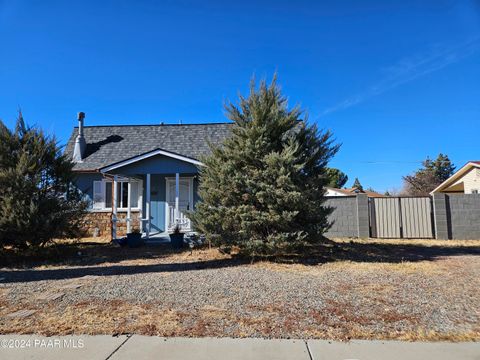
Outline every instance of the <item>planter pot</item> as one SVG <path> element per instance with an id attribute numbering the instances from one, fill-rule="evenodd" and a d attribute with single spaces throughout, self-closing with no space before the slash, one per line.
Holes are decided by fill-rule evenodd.
<path id="1" fill-rule="evenodd" d="M 182 233 L 178 234 L 171 234 L 169 235 L 170 237 L 172 247 L 177 249 L 183 247 L 184 234 Z"/>
<path id="2" fill-rule="evenodd" d="M 129 247 L 134 248 L 142 246 L 144 243 L 144 242 L 142 238 L 142 234 L 140 233 L 130 233 L 128 234 L 127 235 L 127 243 Z"/>
<path id="3" fill-rule="evenodd" d="M 121 238 L 117 238 L 116 240 L 113 240 L 119 245 L 122 247 L 128 246 L 127 245 L 127 238 L 125 237 Z"/>

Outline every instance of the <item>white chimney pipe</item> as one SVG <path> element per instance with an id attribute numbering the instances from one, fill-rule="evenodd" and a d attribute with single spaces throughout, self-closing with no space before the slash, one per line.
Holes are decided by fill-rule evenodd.
<path id="1" fill-rule="evenodd" d="M 76 139 L 74 148 L 73 157 L 73 161 L 76 162 L 82 162 L 83 158 L 85 154 L 86 146 L 86 142 L 84 136 L 84 123 L 85 113 L 83 112 L 79 112 L 77 116 L 79 124 L 78 127 L 78 135 Z"/>

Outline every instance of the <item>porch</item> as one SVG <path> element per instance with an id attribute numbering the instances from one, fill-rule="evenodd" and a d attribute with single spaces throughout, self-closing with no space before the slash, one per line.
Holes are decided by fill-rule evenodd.
<path id="1" fill-rule="evenodd" d="M 178 226 L 182 232 L 188 232 L 193 229 L 186 213 L 193 210 L 197 200 L 198 173 L 201 162 L 161 150 L 154 151 L 104 168 L 100 171 L 112 180 L 112 237 L 117 238 L 117 229 L 119 206 L 121 211 L 126 212 L 125 220 L 127 233 L 132 232 L 132 208 L 140 214 L 140 229 L 146 239 L 155 238 L 164 238 L 166 234 Z"/>
<path id="2" fill-rule="evenodd" d="M 135 220 L 140 222 L 140 228 L 144 238 L 156 242 L 169 240 L 168 233 L 172 231 L 177 227 L 183 232 L 192 231 L 191 222 L 188 218 L 187 213 L 193 210 L 196 199 L 196 175 L 190 173 L 184 174 L 178 173 L 172 174 L 159 174 L 113 175 L 112 182 L 112 237 L 117 238 L 120 225 L 128 233 L 132 232 Z M 135 212 L 139 213 L 139 216 L 131 216 Z M 135 198 L 137 193 L 139 197 Z"/>

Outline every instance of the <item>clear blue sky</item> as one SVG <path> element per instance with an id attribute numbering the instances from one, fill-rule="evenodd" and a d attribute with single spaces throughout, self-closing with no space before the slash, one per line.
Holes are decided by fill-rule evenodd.
<path id="1" fill-rule="evenodd" d="M 382 191 L 402 186 L 401 176 L 413 171 L 426 156 L 434 157 L 440 152 L 447 153 L 458 166 L 470 159 L 480 160 L 480 1 L 300 1 L 106 1 L 42 1 L 0 0 L 0 118 L 9 126 L 13 126 L 18 106 L 22 108 L 27 123 L 39 125 L 65 143 L 80 110 L 86 112 L 86 125 L 121 124 L 218 122 L 225 121 L 223 103 L 228 99 L 235 100 L 239 91 L 245 94 L 252 74 L 270 79 L 277 70 L 280 85 L 292 104 L 299 103 L 320 126 L 331 129 L 343 147 L 331 165 L 342 169 L 350 176 L 349 186 L 357 176 L 362 184 Z"/>

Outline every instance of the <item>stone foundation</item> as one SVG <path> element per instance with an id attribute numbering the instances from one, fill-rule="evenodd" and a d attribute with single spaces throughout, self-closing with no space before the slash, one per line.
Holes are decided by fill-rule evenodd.
<path id="1" fill-rule="evenodd" d="M 86 215 L 81 223 L 82 229 L 86 237 L 96 237 L 111 238 L 111 224 L 112 212 L 91 212 Z M 117 213 L 117 237 L 121 237 L 126 236 L 126 231 L 127 225 L 125 220 L 127 213 L 122 211 Z M 137 229 L 139 230 L 141 226 L 141 213 L 138 211 L 132 211 L 131 215 L 132 221 L 132 230 Z"/>

